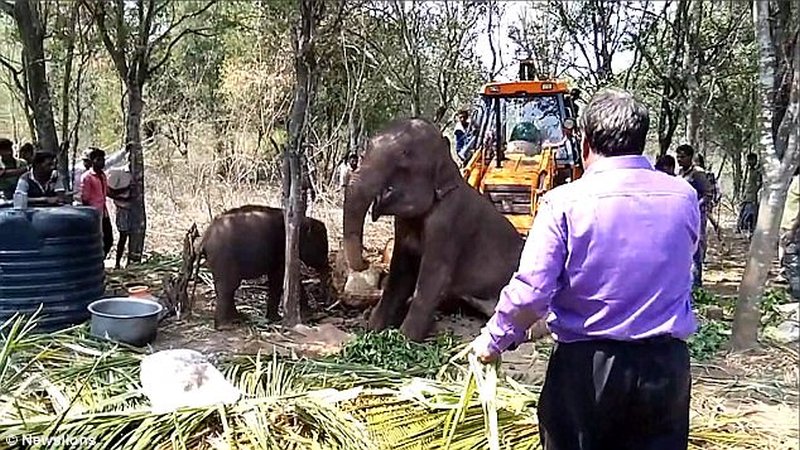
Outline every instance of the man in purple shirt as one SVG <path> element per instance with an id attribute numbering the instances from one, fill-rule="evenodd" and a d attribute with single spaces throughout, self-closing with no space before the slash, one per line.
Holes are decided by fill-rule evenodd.
<path id="1" fill-rule="evenodd" d="M 691 307 L 692 257 L 698 245 L 700 214 L 696 192 L 685 180 L 657 171 L 642 154 L 650 121 L 647 109 L 627 92 L 607 89 L 594 96 L 580 118 L 583 135 L 582 150 L 587 172 L 579 179 L 545 194 L 522 253 L 519 268 L 503 291 L 494 314 L 471 346 L 483 363 L 495 360 L 500 353 L 522 343 L 527 329 L 540 318 L 545 316 L 556 343 L 550 359 L 538 409 L 541 440 L 545 450 L 652 449 L 679 450 L 688 447 L 690 377 L 687 338 L 697 327 Z"/>

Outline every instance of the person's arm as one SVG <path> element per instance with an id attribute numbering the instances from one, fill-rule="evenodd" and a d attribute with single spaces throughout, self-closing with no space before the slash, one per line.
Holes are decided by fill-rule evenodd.
<path id="1" fill-rule="evenodd" d="M 24 168 L 19 167 L 21 168 L 0 168 L 0 178 L 13 177 L 15 177 L 25 173 L 27 170 Z"/>
<path id="2" fill-rule="evenodd" d="M 706 173 L 705 172 L 695 171 L 694 176 L 696 187 L 698 191 L 698 196 L 699 204 L 701 209 L 707 205 L 711 204 L 713 201 L 713 191 L 712 189 Z"/>
<path id="3" fill-rule="evenodd" d="M 126 148 L 124 148 L 111 155 L 106 158 L 106 169 L 114 168 L 119 165 L 125 162 L 125 158 L 128 152 Z"/>
<path id="4" fill-rule="evenodd" d="M 486 324 L 485 330 L 489 335 L 489 350 L 499 354 L 511 346 L 520 344 L 524 339 L 527 331 L 536 321 L 545 316 L 553 299 L 561 287 L 558 280 L 563 270 L 567 255 L 565 234 L 561 225 L 562 220 L 545 196 L 540 204 L 538 212 L 525 244 L 517 271 L 502 291 L 494 314 Z"/>
<path id="5" fill-rule="evenodd" d="M 115 200 L 128 200 L 130 197 L 131 188 L 127 187 L 119 189 L 114 189 L 109 187 L 108 190 L 107 195 L 110 199 Z"/>
<path id="6" fill-rule="evenodd" d="M 29 191 L 29 185 L 25 177 L 21 177 L 18 181 L 16 186 L 15 193 L 22 193 L 27 195 Z"/>
<path id="7" fill-rule="evenodd" d="M 67 202 L 66 195 L 66 190 L 61 176 L 57 176 L 55 182 L 54 187 L 55 197 L 51 197 L 48 201 L 50 203 L 63 204 Z"/>
<path id="8" fill-rule="evenodd" d="M 25 173 L 28 169 L 27 163 L 21 160 L 18 163 L 18 167 L 14 168 L 0 168 L 0 178 L 12 177 L 16 177 L 21 175 Z"/>

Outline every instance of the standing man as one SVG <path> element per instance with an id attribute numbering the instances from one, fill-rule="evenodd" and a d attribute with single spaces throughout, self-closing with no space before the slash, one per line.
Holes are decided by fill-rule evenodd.
<path id="1" fill-rule="evenodd" d="M 752 236 L 756 223 L 759 205 L 759 195 L 763 182 L 763 176 L 761 168 L 758 162 L 758 156 L 754 153 L 747 154 L 747 172 L 744 185 L 743 193 L 743 197 L 737 229 L 737 233 L 746 232 L 749 238 Z"/>
<path id="2" fill-rule="evenodd" d="M 696 192 L 684 181 L 655 170 L 643 153 L 650 121 L 647 108 L 623 90 L 603 90 L 594 96 L 580 118 L 583 133 L 582 152 L 587 172 L 579 179 L 551 190 L 544 196 L 521 257 L 519 268 L 502 292 L 494 314 L 471 347 L 483 363 L 493 361 L 502 352 L 522 343 L 527 329 L 545 315 L 556 342 L 549 363 L 538 410 L 541 441 L 545 450 L 567 450 L 598 449 L 685 450 L 688 445 L 690 389 L 691 385 L 688 348 L 685 341 L 697 327 L 691 306 L 691 264 L 699 238 L 700 214 Z"/>
<path id="3" fill-rule="evenodd" d="M 456 150 L 457 155 L 463 160 L 467 159 L 464 153 L 467 146 L 469 125 L 469 116 L 467 111 L 462 110 L 457 113 L 457 121 L 454 130 L 454 134 Z"/>
<path id="4" fill-rule="evenodd" d="M 348 185 L 352 172 L 356 170 L 358 166 L 358 155 L 355 153 L 351 153 L 341 163 L 337 168 L 334 177 L 334 181 L 338 189 L 340 189 L 343 196 L 346 191 L 346 186 Z"/>
<path id="5" fill-rule="evenodd" d="M 718 207 L 721 200 L 721 192 L 717 178 L 710 167 L 706 167 L 704 156 L 698 153 L 694 157 L 694 163 L 697 170 L 702 171 L 707 181 L 706 185 L 709 191 L 705 205 L 707 219 L 714 229 L 716 234 L 717 240 L 724 245 L 722 238 L 722 230 L 715 217 L 718 212 Z"/>
<path id="6" fill-rule="evenodd" d="M 707 240 L 706 231 L 708 214 L 713 203 L 713 190 L 709 184 L 705 172 L 694 164 L 695 149 L 690 145 L 686 144 L 682 144 L 676 150 L 677 162 L 680 169 L 679 175 L 691 185 L 695 189 L 699 203 L 700 213 L 699 243 L 693 259 L 694 262 L 692 268 L 694 287 L 702 287 L 702 281 L 703 267 L 707 245 Z"/>
<path id="7" fill-rule="evenodd" d="M 132 183 L 132 178 L 128 169 L 112 169 L 108 175 L 108 195 L 114 202 L 116 212 L 115 216 L 115 220 L 119 236 L 116 251 L 115 269 L 121 269 L 121 261 L 125 251 L 126 244 L 131 234 L 140 231 L 140 224 L 136 217 L 132 211 L 132 203 L 135 199 L 136 195 L 135 183 Z"/>
<path id="8" fill-rule="evenodd" d="M 12 200 L 19 178 L 28 171 L 28 163 L 22 159 L 15 158 L 13 154 L 13 143 L 10 139 L 4 138 L 0 138 L 0 193 L 4 196 L 6 200 Z"/>
<path id="9" fill-rule="evenodd" d="M 91 168 L 91 161 L 88 154 L 91 152 L 91 148 L 82 151 L 82 167 L 77 165 L 73 169 L 72 179 L 73 183 L 73 197 L 75 204 L 79 205 L 82 204 L 81 199 L 81 185 L 82 175 Z"/>
<path id="10" fill-rule="evenodd" d="M 795 172 L 788 190 L 784 208 L 783 215 L 780 227 L 780 257 L 782 277 L 789 282 L 790 290 L 791 295 L 796 299 L 800 298 L 800 166 Z"/>
<path id="11" fill-rule="evenodd" d="M 91 148 L 88 155 L 92 166 L 81 176 L 81 201 L 83 205 L 91 206 L 95 208 L 100 215 L 102 223 L 103 252 L 107 256 L 111 249 L 113 244 L 113 232 L 109 214 L 106 204 L 106 197 L 108 194 L 108 184 L 106 176 L 104 172 L 105 162 L 105 152 L 97 148 Z"/>

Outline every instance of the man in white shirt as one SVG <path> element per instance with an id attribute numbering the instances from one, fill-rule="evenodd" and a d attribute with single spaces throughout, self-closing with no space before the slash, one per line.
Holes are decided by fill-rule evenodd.
<path id="1" fill-rule="evenodd" d="M 91 149 L 87 149 L 82 152 L 82 166 L 75 165 L 73 168 L 72 173 L 73 204 L 77 205 L 81 205 L 80 193 L 81 195 L 81 180 L 83 173 L 91 168 L 91 161 L 88 155 Z"/>
<path id="2" fill-rule="evenodd" d="M 334 176 L 337 188 L 344 192 L 349 181 L 352 171 L 356 170 L 358 163 L 358 154 L 352 153 L 337 167 Z"/>

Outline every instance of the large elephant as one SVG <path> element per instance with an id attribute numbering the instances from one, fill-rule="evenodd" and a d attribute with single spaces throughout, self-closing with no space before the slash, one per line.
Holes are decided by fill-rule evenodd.
<path id="1" fill-rule="evenodd" d="M 284 210 L 260 205 L 245 205 L 225 212 L 216 217 L 205 231 L 197 247 L 198 254 L 205 254 L 207 265 L 212 272 L 216 293 L 215 316 L 215 328 L 222 329 L 232 326 L 239 316 L 236 309 L 234 295 L 242 281 L 267 275 L 268 289 L 267 317 L 274 320 L 279 318 L 279 305 L 283 290 L 285 242 Z M 328 240 L 326 226 L 318 220 L 306 217 L 301 225 L 299 240 L 300 257 L 301 261 L 318 272 L 326 290 L 328 286 L 330 271 L 328 259 Z M 301 289 L 301 304 L 304 310 L 308 307 L 305 291 Z"/>
<path id="2" fill-rule="evenodd" d="M 366 213 L 371 204 L 373 222 L 383 215 L 393 215 L 395 219 L 395 242 L 390 264 L 388 283 L 380 300 L 370 313 L 369 326 L 373 331 L 396 326 L 411 340 L 420 341 L 426 338 L 432 328 L 434 313 L 444 299 L 461 299 L 487 316 L 492 314 L 501 290 L 512 276 L 518 264 L 524 241 L 515 229 L 490 202 L 465 182 L 450 154 L 449 142 L 434 124 L 424 119 L 402 119 L 391 123 L 369 140 L 362 164 L 352 175 L 345 194 L 344 221 L 344 249 L 350 270 L 361 271 L 369 266 L 362 256 L 363 228 Z"/>

